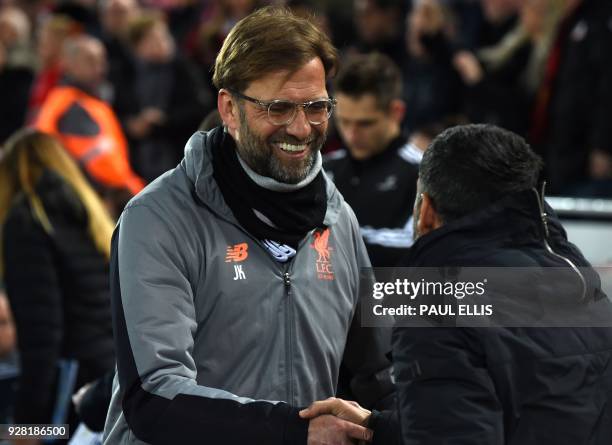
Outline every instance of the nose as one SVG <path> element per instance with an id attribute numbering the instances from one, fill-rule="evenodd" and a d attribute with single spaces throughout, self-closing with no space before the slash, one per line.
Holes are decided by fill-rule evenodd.
<path id="1" fill-rule="evenodd" d="M 305 111 L 302 107 L 298 107 L 295 118 L 286 128 L 286 132 L 291 135 L 300 140 L 306 139 L 310 134 L 312 130 L 311 125 L 306 116 Z"/>

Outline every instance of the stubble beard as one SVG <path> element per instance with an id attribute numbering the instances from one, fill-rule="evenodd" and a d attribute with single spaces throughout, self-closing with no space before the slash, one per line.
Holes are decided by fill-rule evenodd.
<path id="1" fill-rule="evenodd" d="M 244 162 L 259 175 L 271 178 L 281 183 L 296 184 L 306 178 L 314 166 L 316 157 L 326 138 L 326 132 L 321 132 L 315 128 L 310 137 L 309 152 L 305 158 L 291 162 L 284 163 L 274 154 L 274 150 L 269 141 L 271 138 L 276 142 L 287 142 L 295 145 L 303 142 L 281 130 L 265 139 L 256 134 L 249 126 L 244 112 L 241 108 L 239 112 L 240 120 L 240 140 L 237 144 L 238 153 Z"/>

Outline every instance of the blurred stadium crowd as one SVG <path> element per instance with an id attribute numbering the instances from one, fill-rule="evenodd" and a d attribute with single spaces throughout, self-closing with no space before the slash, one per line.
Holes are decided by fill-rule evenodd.
<path id="1" fill-rule="evenodd" d="M 115 218 L 127 200 L 148 183 L 180 161 L 186 140 L 200 127 L 214 127 L 217 92 L 211 82 L 211 66 L 231 26 L 257 8 L 271 3 L 284 4 L 300 15 L 313 15 L 345 58 L 357 53 L 380 52 L 390 57 L 400 70 L 403 86 L 401 94 L 406 106 L 401 129 L 406 136 L 419 133 L 431 138 L 450 125 L 472 122 L 492 123 L 523 135 L 544 159 L 550 194 L 565 196 L 612 198 L 612 132 L 609 120 L 612 113 L 612 2 L 601 0 L 286 0 L 0 0 L 0 145 L 54 146 L 52 142 L 19 133 L 25 127 L 56 136 L 102 199 L 94 198 L 75 172 L 66 174 L 81 203 L 75 207 L 45 207 L 39 221 L 51 220 L 60 244 L 65 247 L 61 273 L 52 274 L 40 253 L 44 239 L 20 238 L 20 229 L 28 225 L 14 216 L 4 229 L 4 247 L 19 238 L 16 260 L 0 262 L 6 276 L 11 266 L 18 277 L 23 264 L 38 266 L 47 291 L 56 284 L 75 297 L 85 290 L 92 300 L 59 315 L 55 322 L 80 319 L 74 339 L 48 337 L 56 328 L 49 319 L 54 303 L 35 307 L 36 283 L 28 283 L 32 300 L 12 308 L 25 324 L 42 327 L 19 338 L 31 369 L 37 369 L 21 397 L 29 403 L 12 405 L 16 369 L 15 332 L 5 298 L 0 294 L 0 424 L 7 420 L 10 410 L 21 421 L 48 423 L 52 394 L 39 398 L 43 391 L 55 392 L 55 371 L 41 371 L 70 348 L 80 357 L 97 356 L 80 369 L 76 387 L 98 377 L 113 367 L 106 262 L 109 251 L 98 247 L 109 241 L 111 220 L 83 229 L 96 244 L 80 250 L 77 235 L 59 230 L 54 215 L 74 214 L 78 221 L 102 214 L 101 201 Z M 3 182 L 0 193 L 0 224 L 4 224 L 15 193 Z M 23 187 L 29 173 L 27 155 L 8 160 Z M 52 174 L 36 186 L 53 202 L 55 188 L 62 189 Z M 332 124 L 325 151 L 338 149 L 344 142 Z M 67 276 L 75 273 L 82 278 L 66 285 Z M 44 158 L 32 148 L 29 156 Z M 35 198 L 29 203 L 38 212 Z M 28 276 L 14 282 L 27 283 Z"/>
<path id="2" fill-rule="evenodd" d="M 549 192 L 568 196 L 611 196 L 612 144 L 607 122 L 612 101 L 612 91 L 608 81 L 611 73 L 612 17 L 608 3 L 602 0 L 421 0 L 344 0 L 329 2 L 318 0 L 286 1 L 297 14 L 315 14 L 318 22 L 345 56 L 357 52 L 379 51 L 391 57 L 401 69 L 407 106 L 402 129 L 407 133 L 424 129 L 432 132 L 456 122 L 490 122 L 522 134 L 546 160 Z M 260 0 L 143 0 L 2 0 L 0 18 L 0 143 L 22 125 L 31 125 L 46 131 L 92 138 L 96 124 L 113 128 L 98 130 L 109 134 L 110 140 L 128 154 L 130 166 L 94 167 L 86 172 L 106 185 L 125 187 L 133 192 L 140 186 L 137 178 L 119 180 L 113 175 L 130 176 L 134 172 L 147 182 L 178 163 L 185 142 L 204 116 L 216 107 L 216 93 L 211 81 L 211 66 L 224 38 L 235 23 L 256 8 L 271 2 Z M 74 83 L 99 100 L 90 104 L 95 109 L 110 105 L 121 127 L 116 129 L 108 114 L 88 122 L 81 110 L 67 109 L 70 93 L 51 95 L 55 87 Z M 95 163 L 96 154 L 87 153 L 88 140 L 62 141 L 83 165 Z M 333 150 L 340 142 L 332 136 L 327 146 Z M 91 41 L 79 41 L 79 36 L 93 36 Z"/>

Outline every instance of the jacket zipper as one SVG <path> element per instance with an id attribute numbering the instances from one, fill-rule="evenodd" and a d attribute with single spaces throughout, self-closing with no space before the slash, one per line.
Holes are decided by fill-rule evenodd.
<path id="1" fill-rule="evenodd" d="M 287 394 L 289 403 L 294 404 L 293 379 L 293 306 L 291 300 L 291 276 L 287 266 L 283 275 L 283 281 L 285 289 L 286 327 L 287 334 L 286 349 L 287 377 Z"/>
<path id="2" fill-rule="evenodd" d="M 548 215 L 545 211 L 544 203 L 544 199 L 546 182 L 543 182 L 540 195 L 535 188 L 532 189 L 536 196 L 536 201 L 537 199 L 540 214 L 540 218 L 544 229 L 544 237 L 543 241 L 545 248 L 549 254 L 558 259 L 560 259 L 567 263 L 570 267 L 578 276 L 581 282 L 583 290 L 580 300 L 581 302 L 586 298 L 587 286 L 586 280 L 585 278 L 577 266 L 568 258 L 554 251 L 548 242 L 548 238 L 550 234 L 547 219 Z"/>

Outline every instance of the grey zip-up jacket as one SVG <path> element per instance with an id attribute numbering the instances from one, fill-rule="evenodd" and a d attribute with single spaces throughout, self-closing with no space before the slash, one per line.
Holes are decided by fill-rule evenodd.
<path id="1" fill-rule="evenodd" d="M 161 176 L 128 204 L 114 233 L 111 266 L 111 285 L 118 372 L 104 432 L 104 444 L 306 444 L 308 423 L 297 416 L 298 408 L 334 395 L 341 361 L 357 376 L 352 388 L 369 388 L 365 403 L 374 404 L 392 392 L 389 363 L 383 355 L 390 349 L 388 331 L 359 327 L 358 302 L 361 268 L 370 266 L 355 217 L 331 181 L 326 180 L 328 203 L 324 223 L 329 229 L 313 231 L 302 240 L 295 257 L 285 264 L 276 261 L 264 246 L 241 227 L 226 204 L 212 174 L 211 145 L 219 140 L 218 128 L 208 133 L 196 133 L 187 144 L 185 157 L 177 168 Z"/>

